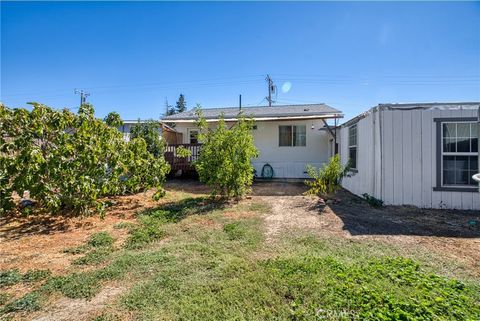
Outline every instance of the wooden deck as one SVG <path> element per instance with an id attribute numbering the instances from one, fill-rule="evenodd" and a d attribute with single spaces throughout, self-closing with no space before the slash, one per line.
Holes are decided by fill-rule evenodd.
<path id="1" fill-rule="evenodd" d="M 198 158 L 199 152 L 201 148 L 201 144 L 171 144 L 166 147 L 165 154 L 165 160 L 170 164 L 171 168 L 171 173 L 175 173 L 179 170 L 182 170 L 182 172 L 194 172 L 195 168 L 193 162 Z M 183 147 L 191 151 L 191 157 L 181 157 L 177 156 L 177 151 L 176 153 L 178 147 Z"/>

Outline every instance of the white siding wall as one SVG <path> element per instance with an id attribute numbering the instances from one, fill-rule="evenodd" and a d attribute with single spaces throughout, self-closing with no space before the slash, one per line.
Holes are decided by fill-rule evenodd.
<path id="1" fill-rule="evenodd" d="M 378 113 L 371 113 L 357 123 L 357 166 L 358 172 L 353 176 L 345 178 L 343 182 L 343 186 L 355 194 L 359 195 L 367 193 L 376 197 L 380 198 L 380 166 L 379 133 L 377 124 L 378 122 Z M 349 136 L 349 128 L 346 126 L 341 128 L 340 133 L 340 154 L 343 165 L 348 162 L 349 154 L 348 144 Z"/>
<path id="2" fill-rule="evenodd" d="M 383 200 L 385 204 L 398 205 L 413 205 L 425 208 L 480 209 L 480 192 L 457 192 L 435 191 L 437 173 L 436 168 L 437 155 L 436 148 L 437 138 L 434 118 L 445 117 L 476 117 L 478 111 L 470 109 L 429 109 L 427 110 L 384 110 L 369 115 L 358 122 L 358 172 L 354 177 L 344 179 L 343 186 L 355 194 L 367 193 Z M 343 162 L 348 161 L 348 127 L 341 127 L 341 157 Z M 381 132 L 382 153 L 371 151 L 375 146 L 372 133 Z M 381 186 L 371 185 L 371 177 Z M 382 123 L 373 121 L 380 118 Z M 377 163 L 381 163 L 381 169 L 378 168 Z"/>
<path id="3" fill-rule="evenodd" d="M 262 167 L 267 163 L 271 165 L 274 170 L 276 178 L 306 178 L 305 168 L 308 163 L 316 167 L 322 166 L 332 156 L 332 145 L 330 142 L 330 136 L 325 129 L 320 130 L 323 126 L 322 120 L 295 120 L 293 121 L 270 121 L 256 122 L 257 129 L 253 131 L 255 144 L 259 151 L 259 158 L 255 159 L 252 163 L 256 170 L 258 177 L 261 173 Z M 306 146 L 302 147 L 279 147 L 279 125 L 306 125 Z M 188 129 L 195 129 L 194 124 L 188 123 L 178 123 L 175 128 L 178 131 L 183 133 L 184 143 L 189 143 Z M 311 128 L 313 123 L 314 129 Z"/>

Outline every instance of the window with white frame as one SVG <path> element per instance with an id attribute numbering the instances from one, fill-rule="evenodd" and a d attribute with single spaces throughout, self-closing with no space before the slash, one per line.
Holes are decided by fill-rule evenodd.
<path id="1" fill-rule="evenodd" d="M 348 140 L 349 156 L 351 168 L 353 169 L 357 169 L 357 142 L 358 138 L 357 133 L 357 124 L 353 124 L 355 125 L 351 125 L 348 129 L 348 135 L 349 133 Z"/>
<path id="2" fill-rule="evenodd" d="M 473 122 L 442 122 L 442 154 L 441 163 L 442 173 L 442 186 L 454 186 L 459 187 L 464 186 L 469 187 L 477 184 L 472 180 L 472 176 L 478 172 L 478 145 L 477 124 Z"/>
<path id="3" fill-rule="evenodd" d="M 306 125 L 280 125 L 279 128 L 279 146 L 306 146 Z"/>

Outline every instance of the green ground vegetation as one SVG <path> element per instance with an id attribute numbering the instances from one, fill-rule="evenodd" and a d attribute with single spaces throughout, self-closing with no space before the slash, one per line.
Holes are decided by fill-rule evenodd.
<path id="1" fill-rule="evenodd" d="M 270 210 L 267 205 L 246 200 L 239 204 L 223 203 L 191 194 L 154 209 L 138 213 L 136 224 L 123 224 L 117 227 L 128 229 L 129 236 L 123 245 L 115 248 L 112 237 L 106 233 L 94 234 L 81 249 L 69 249 L 74 253 L 85 254 L 77 269 L 68 275 L 56 276 L 27 277 L 17 271 L 5 271 L 0 274 L 0 286 L 8 287 L 20 282 L 38 282 L 39 286 L 19 299 L 0 295 L 0 312 L 7 316 L 49 307 L 44 303 L 53 294 L 74 298 L 92 299 L 106 283 L 120 282 L 128 289 L 108 308 L 98 313 L 93 320 L 122 320 L 131 315 L 140 320 L 478 320 L 480 316 L 480 286 L 478 279 L 443 273 L 445 266 L 457 263 L 431 257 L 427 252 L 416 251 L 414 255 L 407 255 L 393 245 L 372 241 L 351 240 L 324 235 L 313 235 L 306 231 L 282 234 L 277 240 L 265 240 L 264 235 L 264 214 Z M 103 265 L 97 266 L 96 256 L 101 256 Z M 85 269 L 81 264 L 94 264 L 93 268 Z"/>

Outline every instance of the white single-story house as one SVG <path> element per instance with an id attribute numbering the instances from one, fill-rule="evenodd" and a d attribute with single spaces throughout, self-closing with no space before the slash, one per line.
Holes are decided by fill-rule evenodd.
<path id="1" fill-rule="evenodd" d="M 260 176 L 265 165 L 269 164 L 273 169 L 275 178 L 307 178 L 306 168 L 307 164 L 319 167 L 326 163 L 335 152 L 335 134 L 327 124 L 327 120 L 336 120 L 343 117 L 340 111 L 324 104 L 305 104 L 303 105 L 294 105 L 251 107 L 242 107 L 241 111 L 247 116 L 253 117 L 255 124 L 253 131 L 254 141 L 260 156 L 252 162 L 258 177 Z M 172 123 L 176 131 L 182 134 L 182 143 L 193 145 L 198 144 L 198 129 L 195 124 L 197 117 L 194 111 L 188 111 L 181 113 L 167 116 L 162 119 L 162 123 Z M 236 121 L 240 110 L 238 106 L 228 108 L 216 108 L 202 109 L 205 119 L 214 126 L 222 114 L 227 124 Z"/>
<path id="2" fill-rule="evenodd" d="M 478 173 L 478 135 L 479 127 L 478 122 L 479 102 L 473 103 L 430 103 L 408 104 L 381 104 L 341 125 L 339 132 L 341 162 L 347 163 L 350 158 L 357 173 L 351 177 L 345 178 L 342 183 L 344 188 L 358 195 L 366 193 L 379 199 L 390 205 L 412 205 L 423 208 L 480 209 L 480 196 L 478 184 L 472 179 L 472 175 Z"/>

